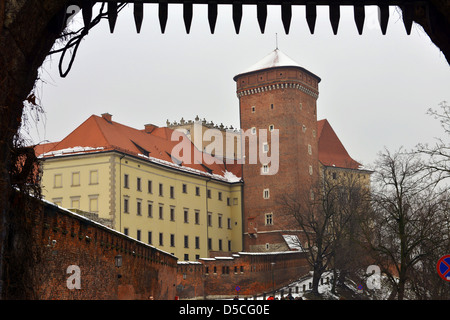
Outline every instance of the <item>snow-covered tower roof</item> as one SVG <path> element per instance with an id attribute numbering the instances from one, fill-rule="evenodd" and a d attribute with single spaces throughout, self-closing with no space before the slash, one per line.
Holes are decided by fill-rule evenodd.
<path id="1" fill-rule="evenodd" d="M 320 78 L 302 67 L 302 66 L 293 60 L 277 48 L 259 61 L 250 67 L 240 73 L 234 77 L 234 81 L 238 77 L 243 74 L 249 73 L 262 70 L 271 68 L 284 67 L 295 67 L 300 68 L 305 71 L 316 77 L 320 83 Z"/>

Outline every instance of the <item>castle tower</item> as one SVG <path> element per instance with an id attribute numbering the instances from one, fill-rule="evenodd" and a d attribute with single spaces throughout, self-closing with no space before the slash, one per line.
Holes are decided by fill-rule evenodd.
<path id="1" fill-rule="evenodd" d="M 318 84 L 321 79 L 288 57 L 277 48 L 259 62 L 233 78 L 236 82 L 240 108 L 240 123 L 242 131 L 252 130 L 258 134 L 260 129 L 267 130 L 269 153 L 273 151 L 271 141 L 271 130 L 278 129 L 279 137 L 279 167 L 275 174 L 264 163 L 250 164 L 247 160 L 243 166 L 244 192 L 243 190 L 243 211 L 244 251 L 280 251 L 289 250 L 287 238 L 293 235 L 302 238 L 293 218 L 282 214 L 282 209 L 279 202 L 283 195 L 308 191 L 317 179 L 319 171 L 318 160 L 317 120 L 316 103 L 318 96 Z M 249 143 L 245 143 L 246 160 L 249 159 Z"/>

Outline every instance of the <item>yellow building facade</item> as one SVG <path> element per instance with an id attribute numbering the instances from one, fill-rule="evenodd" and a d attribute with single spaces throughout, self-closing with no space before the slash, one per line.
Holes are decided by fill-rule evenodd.
<path id="1" fill-rule="evenodd" d="M 136 239 L 173 254 L 181 260 L 195 260 L 209 256 L 210 251 L 237 252 L 242 250 L 242 184 L 237 178 L 231 182 L 222 176 L 170 165 L 163 161 L 155 161 L 141 154 L 135 155 L 104 147 L 85 147 L 58 149 L 57 144 L 52 151 L 40 155 L 42 172 L 41 183 L 44 198 L 62 207 L 68 208 L 76 212 L 86 212 L 98 215 L 98 219 L 104 224 Z"/>

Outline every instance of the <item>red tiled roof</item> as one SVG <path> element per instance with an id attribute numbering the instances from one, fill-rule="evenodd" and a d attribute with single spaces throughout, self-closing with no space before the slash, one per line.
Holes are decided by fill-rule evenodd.
<path id="1" fill-rule="evenodd" d="M 58 142 L 51 142 L 47 143 L 41 144 L 35 146 L 34 145 L 35 153 L 38 157 L 39 155 L 47 152 L 51 150 Z"/>
<path id="2" fill-rule="evenodd" d="M 333 166 L 342 168 L 357 169 L 362 165 L 351 158 L 331 126 L 328 121 L 325 119 L 317 121 L 318 132 L 318 136 L 319 140 L 318 142 L 319 160 L 323 165 L 328 166 Z"/>
<path id="3" fill-rule="evenodd" d="M 213 157 L 198 150 L 186 136 L 183 140 L 171 141 L 173 130 L 169 128 L 156 128 L 150 134 L 144 130 L 140 130 L 112 121 L 108 121 L 103 117 L 92 115 L 85 121 L 61 141 L 44 147 L 35 148 L 38 156 L 44 157 L 51 156 L 51 152 L 56 152 L 62 150 L 72 150 L 72 152 L 85 152 L 115 150 L 122 152 L 158 163 L 200 174 L 209 174 L 218 175 L 224 177 L 224 172 L 228 171 L 232 173 L 237 177 L 241 177 L 241 165 L 237 164 L 229 164 L 215 163 Z M 179 147 L 177 154 L 171 155 L 172 151 L 177 145 L 184 150 L 189 150 L 191 154 L 190 161 L 184 161 L 181 166 L 177 164 L 178 160 L 182 160 L 183 154 L 179 155 Z M 196 159 L 202 159 L 205 160 L 201 163 Z M 172 156 L 177 160 L 173 161 Z"/>

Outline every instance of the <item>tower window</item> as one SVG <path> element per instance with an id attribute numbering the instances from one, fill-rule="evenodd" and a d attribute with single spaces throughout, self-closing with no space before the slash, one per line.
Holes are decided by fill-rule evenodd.
<path id="1" fill-rule="evenodd" d="M 251 130 L 251 134 L 254 135 L 256 134 L 256 127 L 252 127 Z"/>
<path id="2" fill-rule="evenodd" d="M 272 103 L 271 105 L 271 109 L 274 109 L 274 105 Z"/>
<path id="3" fill-rule="evenodd" d="M 270 198 L 270 194 L 269 189 L 264 189 L 263 192 L 263 197 L 264 199 L 268 199 Z"/>
<path id="4" fill-rule="evenodd" d="M 313 173 L 313 168 L 310 164 L 309 169 L 309 174 L 312 175 Z"/>
<path id="5" fill-rule="evenodd" d="M 273 213 L 266 213 L 265 216 L 265 225 L 273 225 Z"/>
<path id="6" fill-rule="evenodd" d="M 271 133 L 274 129 L 274 125 L 272 124 L 273 125 L 269 125 L 269 130 Z"/>
<path id="7" fill-rule="evenodd" d="M 251 112 L 254 113 L 255 113 L 256 109 L 255 106 L 252 106 L 251 108 Z"/>

